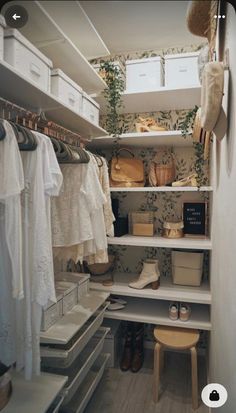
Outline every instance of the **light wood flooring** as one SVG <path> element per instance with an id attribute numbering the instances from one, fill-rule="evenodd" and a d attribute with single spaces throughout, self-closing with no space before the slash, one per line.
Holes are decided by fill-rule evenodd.
<path id="1" fill-rule="evenodd" d="M 152 377 L 153 351 L 146 350 L 144 367 L 138 373 L 134 374 L 130 372 L 121 372 L 119 367 L 107 369 L 91 400 L 84 413 L 193 413 L 191 405 L 191 374 L 190 355 L 178 353 L 165 352 L 165 360 L 164 375 L 162 376 L 159 402 L 155 405 L 152 400 Z M 200 394 L 203 388 L 206 384 L 206 380 L 205 357 L 198 357 L 199 377 L 199 409 L 194 411 L 197 413 L 209 413 L 208 408 L 204 406 L 200 399 Z"/>

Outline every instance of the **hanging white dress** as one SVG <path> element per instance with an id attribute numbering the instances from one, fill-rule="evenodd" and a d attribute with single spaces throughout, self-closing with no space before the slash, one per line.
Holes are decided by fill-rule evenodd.
<path id="1" fill-rule="evenodd" d="M 24 275 L 25 297 L 18 305 L 17 322 L 18 348 L 17 369 L 25 368 L 25 378 L 30 379 L 33 374 L 40 374 L 40 331 L 42 308 L 49 300 L 56 301 L 54 283 L 50 218 L 50 200 L 49 196 L 52 194 L 56 195 L 59 193 L 62 177 L 54 152 L 50 139 L 44 136 L 44 135 L 34 132 L 38 145 L 35 151 L 25 152 L 21 153 L 23 163 L 25 183 L 25 188 L 22 195 L 23 229 L 23 265 Z"/>
<path id="2" fill-rule="evenodd" d="M 21 209 L 20 194 L 24 187 L 24 181 L 22 163 L 17 141 L 13 130 L 11 126 L 7 121 L 2 121 L 6 134 L 5 138 L 0 141 L 0 249 L 1 253 L 0 266 L 0 361 L 7 365 L 13 364 L 16 360 L 16 325 L 15 321 L 16 311 L 15 304 L 18 300 L 22 300 L 24 295 L 23 284 L 22 259 L 22 234 Z"/>

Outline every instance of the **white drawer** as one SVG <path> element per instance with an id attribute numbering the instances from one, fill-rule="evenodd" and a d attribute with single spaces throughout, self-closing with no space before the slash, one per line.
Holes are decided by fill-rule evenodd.
<path id="1" fill-rule="evenodd" d="M 1 14 L 0 16 L 0 59 L 3 60 L 4 52 L 4 29 L 6 26 L 4 17 Z"/>
<path id="2" fill-rule="evenodd" d="M 77 357 L 83 350 L 91 338 L 102 324 L 104 318 L 104 314 L 107 307 L 107 304 L 97 311 L 95 315 L 89 319 L 89 321 L 81 328 L 79 332 L 68 345 L 64 346 L 58 345 L 51 347 L 41 346 L 41 357 L 43 366 L 48 366 L 55 367 L 66 368 L 72 364 Z"/>
<path id="3" fill-rule="evenodd" d="M 61 413 L 83 413 L 94 392 L 102 377 L 108 360 L 109 358 L 109 354 L 102 354 L 97 359 L 92 367 L 89 371 L 86 377 L 79 390 L 72 399 L 67 405 L 63 405 L 61 409 Z"/>
<path id="4" fill-rule="evenodd" d="M 15 29 L 7 29 L 4 34 L 4 59 L 23 75 L 38 85 L 39 87 L 48 92 L 50 92 L 50 74 L 52 66 L 52 62 L 45 56 L 35 47 L 19 32 Z"/>
<path id="5" fill-rule="evenodd" d="M 67 105 L 73 108 L 77 113 L 82 113 L 82 88 L 73 81 L 63 72 L 59 69 L 54 69 L 51 73 L 51 93 L 57 97 L 61 100 Z"/>
<path id="6" fill-rule="evenodd" d="M 126 61 L 126 92 L 147 91 L 155 90 L 163 86 L 163 68 L 162 61 L 160 57 L 152 57 L 154 58 L 130 60 Z"/>
<path id="7" fill-rule="evenodd" d="M 200 85 L 198 73 L 198 53 L 185 53 L 187 54 L 169 55 L 165 55 L 165 86 L 170 87 L 180 87 L 189 86 Z"/>
<path id="8" fill-rule="evenodd" d="M 94 124 L 98 125 L 99 123 L 99 104 L 88 95 L 84 92 L 83 91 L 82 106 L 82 112 L 83 116 L 87 118 L 88 120 Z"/>

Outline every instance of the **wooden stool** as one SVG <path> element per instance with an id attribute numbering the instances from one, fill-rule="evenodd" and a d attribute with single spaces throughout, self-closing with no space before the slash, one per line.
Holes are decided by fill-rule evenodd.
<path id="1" fill-rule="evenodd" d="M 162 326 L 154 328 L 154 337 L 157 342 L 155 346 L 154 355 L 154 373 L 153 390 L 153 394 L 154 402 L 157 403 L 158 399 L 160 376 L 163 365 L 164 357 L 163 350 L 166 348 L 178 350 L 190 350 L 191 354 L 192 378 L 192 405 L 194 410 L 198 408 L 198 383 L 197 360 L 197 356 L 196 345 L 199 340 L 199 333 L 197 330 L 180 328 L 175 328 Z"/>

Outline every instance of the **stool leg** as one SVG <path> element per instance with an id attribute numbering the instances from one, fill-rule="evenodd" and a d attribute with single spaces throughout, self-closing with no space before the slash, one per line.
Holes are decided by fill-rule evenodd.
<path id="1" fill-rule="evenodd" d="M 160 371 L 160 359 L 161 345 L 158 343 L 156 343 L 154 351 L 154 368 L 153 387 L 153 399 L 156 404 L 158 402 L 159 392 Z"/>
<path id="2" fill-rule="evenodd" d="M 197 354 L 196 347 L 193 347 L 190 349 L 191 353 L 191 359 L 192 377 L 192 406 L 195 411 L 198 407 L 198 377 L 197 358 Z"/>
<path id="3" fill-rule="evenodd" d="M 164 364 L 164 348 L 165 347 L 161 346 L 160 353 L 160 377 L 162 373 L 163 372 Z"/>

